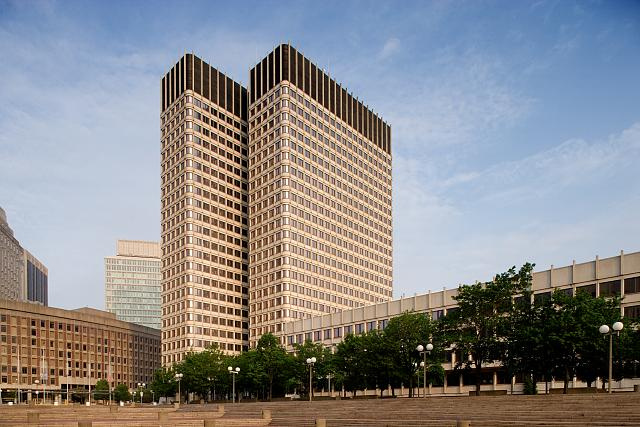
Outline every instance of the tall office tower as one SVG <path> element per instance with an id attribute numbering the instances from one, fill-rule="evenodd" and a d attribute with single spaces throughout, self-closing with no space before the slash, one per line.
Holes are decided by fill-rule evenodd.
<path id="1" fill-rule="evenodd" d="M 392 226 L 391 133 L 390 126 L 294 48 L 288 45 L 279 45 L 250 71 L 249 129 L 250 133 L 249 155 L 251 344 L 255 345 L 260 336 L 268 332 L 282 336 L 282 322 L 386 301 L 392 298 Z"/>
<path id="2" fill-rule="evenodd" d="M 248 175 L 247 90 L 192 54 L 185 54 L 162 79 L 161 90 L 162 280 L 162 343 L 163 365 L 170 365 L 181 360 L 189 350 L 198 351 L 214 343 L 227 353 L 237 353 L 248 347 Z"/>
<path id="3" fill-rule="evenodd" d="M 23 294 L 26 298 L 27 301 L 39 303 L 45 306 L 48 306 L 48 268 L 32 254 L 28 251 L 24 249 L 24 269 Z"/>
<path id="4" fill-rule="evenodd" d="M 105 257 L 105 310 L 115 314 L 117 319 L 157 329 L 161 329 L 161 299 L 160 244 L 155 242 L 128 240 L 117 240 L 116 256 Z"/>
<path id="5" fill-rule="evenodd" d="M 23 250 L 8 223 L 5 211 L 0 207 L 0 298 L 9 300 L 20 301 L 27 297 L 24 294 L 24 259 Z"/>

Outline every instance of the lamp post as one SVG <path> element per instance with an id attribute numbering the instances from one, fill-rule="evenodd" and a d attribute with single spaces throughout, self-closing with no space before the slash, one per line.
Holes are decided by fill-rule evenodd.
<path id="1" fill-rule="evenodd" d="M 39 380 L 35 379 L 37 380 L 34 380 L 34 382 L 36 390 L 36 404 L 38 404 L 38 396 L 39 392 L 38 388 L 39 384 Z"/>
<path id="2" fill-rule="evenodd" d="M 18 404 L 22 403 L 21 402 L 20 389 L 20 384 L 19 379 L 16 379 L 16 383 L 17 391 L 16 398 L 13 400 Z"/>
<path id="3" fill-rule="evenodd" d="M 237 367 L 233 368 L 232 366 L 228 366 L 228 371 L 232 376 L 232 403 L 235 403 L 235 377 L 240 371 L 240 367 Z"/>
<path id="4" fill-rule="evenodd" d="M 612 381 L 612 363 L 613 355 L 612 348 L 613 350 L 612 338 L 614 331 L 617 336 L 623 328 L 623 323 L 618 321 L 613 324 L 611 328 L 607 325 L 601 325 L 599 328 L 599 332 L 604 335 L 609 335 L 609 348 L 608 371 L 608 393 L 612 393 L 611 385 Z"/>
<path id="5" fill-rule="evenodd" d="M 328 389 L 330 397 L 332 397 L 331 382 L 331 378 L 333 377 L 331 373 L 328 373 L 326 376 L 327 381 L 328 379 Z"/>
<path id="6" fill-rule="evenodd" d="M 145 383 L 139 383 L 137 384 L 139 389 L 142 388 L 144 389 L 146 385 Z M 140 404 L 142 404 L 143 392 L 142 390 L 139 390 L 140 398 Z"/>
<path id="7" fill-rule="evenodd" d="M 429 342 L 426 346 L 426 348 L 421 344 L 416 347 L 416 350 L 423 356 L 423 360 L 421 364 L 423 368 L 423 398 L 426 398 L 426 369 L 427 365 L 426 360 L 427 354 L 430 354 L 433 349 L 433 344 Z"/>
<path id="8" fill-rule="evenodd" d="M 178 393 L 179 397 L 178 404 L 182 403 L 181 402 L 181 397 L 180 384 L 182 377 L 183 379 L 183 374 L 181 373 L 176 373 L 175 376 L 175 378 L 178 383 Z"/>
<path id="9" fill-rule="evenodd" d="M 2 401 L 2 390 L 0 387 L 0 404 L 1 406 L 3 402 Z"/>
<path id="10" fill-rule="evenodd" d="M 306 362 L 309 367 L 309 401 L 312 401 L 312 391 L 313 391 L 312 387 L 312 383 L 313 367 L 317 360 L 316 357 L 306 358 Z"/>

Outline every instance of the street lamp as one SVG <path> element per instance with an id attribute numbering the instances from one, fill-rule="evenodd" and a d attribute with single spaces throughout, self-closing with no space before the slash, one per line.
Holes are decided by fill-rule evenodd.
<path id="1" fill-rule="evenodd" d="M 328 386 L 329 396 L 332 397 L 331 382 L 331 378 L 333 377 L 331 373 L 328 373 L 326 376 L 327 381 L 328 379 Z"/>
<path id="2" fill-rule="evenodd" d="M 142 388 L 144 389 L 146 385 L 145 383 L 137 383 L 139 389 Z M 144 403 L 142 402 L 143 394 L 144 394 L 143 391 L 139 390 L 140 398 L 140 404 Z"/>
<path id="3" fill-rule="evenodd" d="M 427 365 L 426 360 L 427 354 L 430 354 L 433 349 L 434 348 L 432 343 L 427 343 L 426 348 L 422 345 L 421 344 L 416 347 L 416 350 L 423 356 L 423 360 L 421 364 L 423 368 L 423 398 L 426 398 L 426 369 Z"/>
<path id="4" fill-rule="evenodd" d="M 34 380 L 34 382 L 36 390 L 36 404 L 38 404 L 38 396 L 39 392 L 38 388 L 39 384 L 39 380 L 35 379 L 37 380 Z"/>
<path id="5" fill-rule="evenodd" d="M 228 366 L 228 371 L 232 376 L 232 382 L 233 386 L 232 391 L 232 403 L 235 403 L 235 377 L 240 371 L 240 367 L 236 367 L 235 370 L 232 366 Z"/>
<path id="6" fill-rule="evenodd" d="M 183 379 L 183 374 L 181 373 L 176 373 L 175 376 L 175 378 L 178 383 L 179 392 L 178 393 L 179 397 L 178 404 L 182 403 L 181 402 L 181 399 L 180 384 L 182 377 Z"/>
<path id="7" fill-rule="evenodd" d="M 309 401 L 312 401 L 312 381 L 313 367 L 317 360 L 316 357 L 306 358 L 306 362 L 309 367 Z"/>
<path id="8" fill-rule="evenodd" d="M 612 393 L 611 385 L 612 381 L 612 358 L 613 360 L 612 349 L 613 347 L 612 338 L 614 332 L 617 336 L 623 328 L 623 323 L 618 321 L 613 324 L 611 328 L 607 325 L 601 325 L 599 328 L 599 332 L 604 335 L 609 335 L 609 349 L 608 372 L 608 393 Z"/>

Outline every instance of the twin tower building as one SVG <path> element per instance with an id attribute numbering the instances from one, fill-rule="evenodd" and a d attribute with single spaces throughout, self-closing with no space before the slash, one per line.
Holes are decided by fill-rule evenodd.
<path id="1" fill-rule="evenodd" d="M 390 126 L 320 68 L 287 43 L 277 47 L 251 69 L 248 89 L 191 53 L 183 56 L 161 80 L 161 131 L 162 359 L 164 366 L 179 362 L 188 351 L 199 351 L 212 344 L 231 355 L 255 346 L 262 335 L 269 332 L 283 340 L 283 323 L 290 321 L 386 301 L 392 298 L 392 170 Z"/>

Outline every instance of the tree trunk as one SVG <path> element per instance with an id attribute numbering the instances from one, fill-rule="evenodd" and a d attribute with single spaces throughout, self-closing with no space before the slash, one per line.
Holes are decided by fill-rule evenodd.
<path id="1" fill-rule="evenodd" d="M 568 394 L 568 388 L 569 376 L 569 372 L 568 368 L 565 368 L 565 373 L 563 389 L 563 394 Z"/>
<path id="2" fill-rule="evenodd" d="M 476 390 L 475 392 L 476 396 L 480 396 L 481 386 L 481 364 L 477 362 L 476 363 Z"/>

